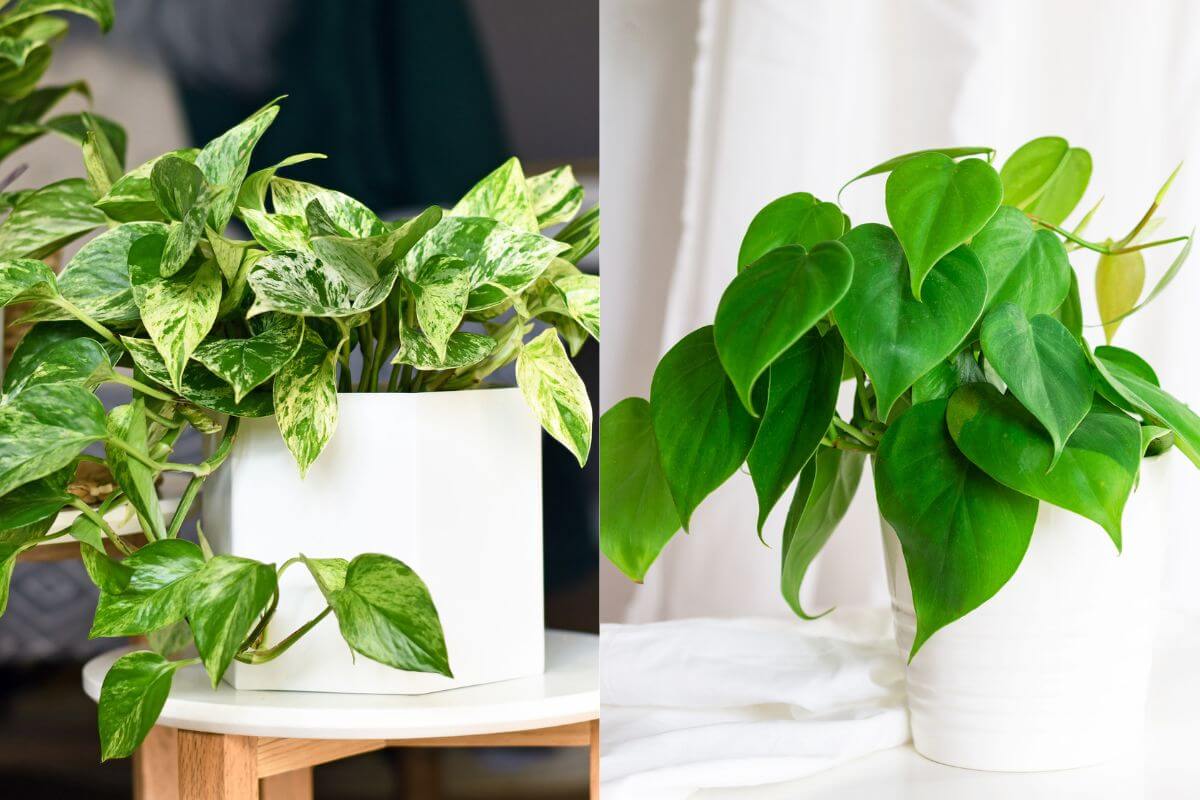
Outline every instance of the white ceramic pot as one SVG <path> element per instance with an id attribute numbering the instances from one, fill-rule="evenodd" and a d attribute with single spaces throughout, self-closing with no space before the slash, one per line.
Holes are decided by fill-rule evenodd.
<path id="1" fill-rule="evenodd" d="M 303 480 L 272 419 L 245 420 L 231 456 L 204 489 L 203 523 L 214 550 L 279 564 L 299 553 L 312 557 L 345 557 L 376 551 L 398 558 L 415 570 L 428 585 L 443 624 L 453 679 L 434 674 L 402 672 L 350 652 L 331 614 L 281 657 L 262 665 L 233 664 L 226 677 L 235 688 L 394 694 L 423 693 L 540 674 L 544 669 L 544 637 L 540 427 L 516 388 L 472 391 L 404 394 L 339 394 L 339 421 L 331 441 Z M 267 634 L 268 645 L 279 640 L 323 609 L 326 603 L 303 564 L 295 564 L 281 578 L 279 607 Z"/>
<path id="2" fill-rule="evenodd" d="M 998 593 L 974 611 L 932 635 L 906 669 L 914 748 L 927 758 L 947 765 L 993 771 L 1035 771 L 1065 769 L 1100 763 L 1141 748 L 1162 562 L 1162 527 L 1153 494 L 1154 481 L 1163 474 L 1162 457 L 1143 463 L 1141 480 L 1127 504 L 1123 520 L 1123 551 L 1119 556 L 1106 531 L 1085 518 L 1042 502 L 1028 552 L 1015 574 Z M 916 631 L 912 597 L 899 540 L 890 526 L 882 524 L 898 647 L 906 659 Z"/>

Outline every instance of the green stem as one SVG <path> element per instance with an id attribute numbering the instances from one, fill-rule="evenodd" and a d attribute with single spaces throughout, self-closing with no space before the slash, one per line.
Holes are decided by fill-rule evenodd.
<path id="1" fill-rule="evenodd" d="M 146 385 L 129 376 L 126 376 L 114 370 L 109 379 L 112 382 L 126 386 L 138 392 L 157 399 L 169 402 L 173 402 L 178 399 L 174 396 L 170 395 Z"/>
<path id="2" fill-rule="evenodd" d="M 1084 248 L 1106 255 L 1121 255 L 1159 246 L 1171 244 L 1187 240 L 1190 236 L 1181 236 L 1133 245 L 1112 247 L 1086 240 L 1067 230 L 1029 214 L 1029 218 L 1036 224 L 1053 231 L 1068 240 Z"/>
<path id="3" fill-rule="evenodd" d="M 842 432 L 848 435 L 862 444 L 873 448 L 875 443 L 865 435 L 862 431 L 850 424 L 845 422 L 835 415 L 832 419 L 833 425 Z"/>
<path id="4" fill-rule="evenodd" d="M 371 381 L 371 374 L 374 367 L 374 343 L 370 317 L 367 322 L 358 327 L 359 335 L 359 347 L 361 355 L 361 370 L 358 383 L 355 388 L 357 392 L 367 392 Z"/>
<path id="5" fill-rule="evenodd" d="M 116 447 L 129 455 L 135 460 L 149 468 L 156 471 L 169 471 L 186 472 L 195 475 L 206 475 L 211 474 L 213 468 L 203 462 L 199 464 L 190 464 L 156 461 L 148 455 L 133 448 L 118 438 L 111 438 L 106 440 L 106 445 Z"/>
<path id="6" fill-rule="evenodd" d="M 110 343 L 123 348 L 122 344 L 119 340 L 111 331 L 88 315 L 71 302 L 60 295 L 52 302 L 69 313 L 89 328 L 101 336 Z"/>
<path id="7" fill-rule="evenodd" d="M 236 656 L 237 660 L 243 663 L 254 664 L 266 663 L 283 654 L 304 635 L 324 619 L 333 610 L 329 605 L 324 610 L 272 647 L 264 650 L 256 650 L 240 653 Z"/>
<path id="8" fill-rule="evenodd" d="M 104 518 L 79 498 L 75 497 L 71 500 L 70 505 L 79 510 L 81 514 L 95 524 L 118 549 L 126 555 L 130 555 L 134 552 L 127 543 L 118 536 Z"/>
<path id="9" fill-rule="evenodd" d="M 211 456 L 202 463 L 210 468 L 208 473 L 194 474 L 181 496 L 166 534 L 168 538 L 177 538 L 194 502 L 200 491 L 208 475 L 220 467 L 230 454 L 240 426 L 240 417 L 230 417 L 219 443 Z"/>
<path id="10" fill-rule="evenodd" d="M 148 419 L 166 429 L 172 430 L 181 428 L 186 424 L 186 420 L 173 420 L 153 412 L 148 408 L 144 408 L 143 412 Z"/>
<path id="11" fill-rule="evenodd" d="M 379 324 L 376 334 L 376 349 L 372 360 L 373 368 L 367 391 L 374 392 L 379 392 L 380 376 L 383 365 L 388 354 L 387 331 L 387 303 L 385 302 L 381 307 L 378 317 Z"/>

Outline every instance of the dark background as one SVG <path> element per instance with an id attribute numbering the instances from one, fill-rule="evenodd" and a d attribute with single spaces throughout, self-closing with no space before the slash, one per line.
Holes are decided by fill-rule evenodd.
<path id="1" fill-rule="evenodd" d="M 510 154 L 521 158 L 529 174 L 570 162 L 588 191 L 586 206 L 597 201 L 598 112 L 597 5 L 583 0 L 117 0 L 117 24 L 106 38 L 74 19 L 71 36 L 58 49 L 51 79 L 91 82 L 97 110 L 124 123 L 130 134 L 129 167 L 171 147 L 203 144 L 278 95 L 287 94 L 279 117 L 257 148 L 251 170 L 297 152 L 323 152 L 330 158 L 296 166 L 288 176 L 330 186 L 395 214 L 433 203 L 449 204 Z M 86 640 L 95 594 L 77 564 L 18 565 L 9 612 L 0 623 L 0 797 L 130 797 L 128 762 L 100 765 L 94 706 L 79 689 L 79 671 L 87 657 L 113 644 Z M 587 763 L 582 750 L 394 751 L 372 754 L 316 769 L 316 791 L 319 798 L 565 798 L 586 796 Z M 547 438 L 544 446 L 546 614 L 551 626 L 594 631 L 597 618 L 597 458 L 582 473 L 566 449 Z M 25 184 L 38 185 L 60 176 L 83 174 L 77 151 L 49 142 L 14 159 L 31 163 Z M 593 398 L 598 397 L 598 352 L 590 342 L 576 362 Z M 597 273 L 595 253 L 581 266 Z"/>

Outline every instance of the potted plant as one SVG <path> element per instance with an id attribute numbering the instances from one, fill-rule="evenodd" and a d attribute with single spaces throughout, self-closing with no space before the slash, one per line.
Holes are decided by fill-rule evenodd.
<path id="1" fill-rule="evenodd" d="M 389 223 L 349 196 L 278 174 L 312 153 L 247 174 L 252 150 L 279 111 L 274 102 L 202 148 L 174 151 L 124 173 L 109 160 L 85 160 L 90 182 L 103 189 L 93 204 L 110 227 L 82 247 L 57 278 L 41 261 L 17 258 L 0 263 L 0 305 L 28 301 L 33 327 L 13 358 L 0 411 L 0 593 L 19 554 L 55 535 L 73 535 L 100 594 L 92 636 L 146 636 L 149 646 L 118 659 L 104 681 L 98 716 L 104 758 L 122 757 L 134 751 L 160 713 L 176 669 L 200 662 L 215 685 L 234 668 L 238 686 L 420 693 L 542 670 L 539 423 L 584 462 L 590 447 L 591 419 L 586 391 L 568 359 L 591 336 L 598 336 L 598 280 L 574 266 L 599 240 L 598 208 L 576 218 L 584 194 L 567 167 L 527 178 L 515 158 L 503 164 L 447 212 L 434 206 L 409 219 Z M 99 461 L 111 468 L 119 489 L 95 508 L 63 491 L 79 461 Z M 174 463 L 172 447 L 188 426 L 214 437 L 209 454 L 201 463 Z M 165 515 L 154 482 L 166 470 L 191 475 L 173 514 Z M 197 544 L 179 537 L 184 523 L 208 477 L 204 530 Z M 136 516 L 148 542 L 140 548 L 116 535 L 111 521 L 119 510 Z M 107 413 L 91 390 L 107 381 L 130 387 L 131 401 Z M 488 378 L 514 362 L 518 389 L 492 388 Z M 46 534 L 64 506 L 81 514 L 63 534 Z M 37 220 L 48 228 L 69 211 L 50 205 Z M 229 223 L 239 217 L 253 237 L 240 240 Z M 553 239 L 540 231 L 566 222 Z M 272 677 L 255 681 L 252 664 Z"/>
<path id="2" fill-rule="evenodd" d="M 837 204 L 797 192 L 770 202 L 750 223 L 738 256 L 738 270 L 718 304 L 714 323 L 687 335 L 661 359 L 648 398 L 623 399 L 601 418 L 602 549 L 612 562 L 637 581 L 702 500 L 746 463 L 757 492 L 757 528 L 794 482 L 781 547 L 781 589 L 796 615 L 811 618 L 798 599 L 804 573 L 841 520 L 870 457 L 884 533 L 898 640 L 907 661 L 914 746 L 935 761 L 985 769 L 1050 769 L 1098 762 L 1131 746 L 1141 731 L 1157 585 L 1158 526 L 1121 529 L 1126 502 L 1151 507 L 1155 464 L 1176 449 L 1200 466 L 1200 418 L 1161 388 L 1154 372 L 1138 354 L 1107 344 L 1093 348 L 1084 336 L 1078 278 L 1068 253 L 1085 249 L 1100 254 L 1094 282 L 1105 339 L 1165 288 L 1189 255 L 1191 236 L 1149 237 L 1170 179 L 1132 230 L 1115 241 L 1084 238 L 1094 207 L 1071 231 L 1062 226 L 1084 194 L 1091 172 L 1090 155 L 1055 136 L 1027 142 L 996 171 L 991 148 L 957 148 L 900 155 L 854 178 L 886 175 L 887 224 L 852 224 Z M 1145 251 L 1173 244 L 1179 251 L 1155 287 L 1142 297 Z M 839 410 L 839 389 L 851 390 Z"/>

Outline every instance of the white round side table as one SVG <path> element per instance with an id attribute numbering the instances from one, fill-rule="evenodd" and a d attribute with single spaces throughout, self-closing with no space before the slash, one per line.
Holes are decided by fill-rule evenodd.
<path id="1" fill-rule="evenodd" d="M 598 677 L 598 636 L 548 630 L 545 674 L 534 677 L 417 696 L 238 691 L 224 684 L 213 691 L 199 666 L 179 670 L 157 725 L 134 756 L 134 783 L 136 800 L 242 800 L 283 798 L 306 800 L 312 797 L 312 766 L 387 747 L 558 746 L 591 748 L 591 798 L 598 798 L 599 712 Z M 98 698 L 103 679 L 111 664 L 127 650 L 122 649 L 93 658 L 83 669 L 83 689 L 94 700 Z"/>

